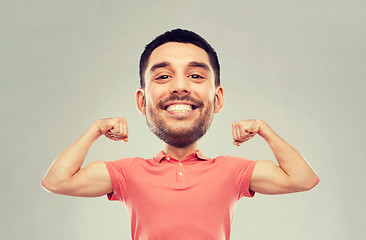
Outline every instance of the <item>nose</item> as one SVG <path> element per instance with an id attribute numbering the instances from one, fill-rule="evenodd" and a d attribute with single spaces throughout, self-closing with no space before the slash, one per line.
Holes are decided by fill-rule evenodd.
<path id="1" fill-rule="evenodd" d="M 189 81 L 185 76 L 179 76 L 181 77 L 176 77 L 171 81 L 170 92 L 171 93 L 186 94 L 190 94 L 191 92 Z"/>

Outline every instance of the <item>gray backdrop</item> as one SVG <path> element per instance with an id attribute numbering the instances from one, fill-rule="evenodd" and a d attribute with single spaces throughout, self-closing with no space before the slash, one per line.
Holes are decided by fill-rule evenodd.
<path id="1" fill-rule="evenodd" d="M 237 205 L 232 228 L 232 239 L 296 239 L 300 240 L 317 239 L 365 239 L 364 217 L 365 213 L 365 125 L 365 44 L 366 40 L 365 19 L 365 1 L 310 0 L 250 1 L 199 1 L 187 0 L 153 1 L 81 0 L 47 1 L 43 0 L 21 1 L 1 1 L 0 11 L 1 27 L 0 61 L 1 149 L 1 206 L 0 239 L 99 239 L 103 238 L 130 239 L 130 230 L 127 213 L 122 203 L 108 201 L 105 196 L 93 199 L 59 196 L 48 193 L 41 188 L 40 181 L 57 155 L 85 131 L 94 120 L 107 117 L 122 116 L 127 117 L 131 140 L 126 144 L 113 142 L 101 137 L 91 149 L 86 162 L 97 160 L 110 160 L 133 156 L 151 157 L 161 150 L 161 144 L 146 126 L 144 117 L 137 112 L 134 101 L 135 90 L 138 86 L 138 60 L 145 44 L 159 34 L 176 27 L 191 29 L 206 38 L 218 52 L 222 67 L 222 80 L 226 98 L 224 111 L 216 115 L 210 130 L 201 141 L 201 150 L 210 157 L 227 154 L 251 159 L 274 158 L 263 140 L 258 137 L 238 148 L 232 145 L 231 121 L 255 118 L 264 119 L 270 126 L 304 155 L 320 177 L 320 184 L 310 192 L 276 196 L 257 195 L 252 199 L 242 199 Z"/>

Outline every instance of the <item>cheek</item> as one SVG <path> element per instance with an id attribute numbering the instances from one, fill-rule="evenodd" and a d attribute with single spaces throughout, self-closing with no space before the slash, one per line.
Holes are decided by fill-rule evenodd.
<path id="1" fill-rule="evenodd" d="M 148 104 L 151 104 L 152 106 L 156 106 L 156 105 L 159 101 L 160 100 L 164 98 L 164 90 L 163 92 L 161 88 L 153 87 L 149 87 L 151 88 L 147 89 L 147 95 L 145 100 L 146 100 Z"/>
<path id="2" fill-rule="evenodd" d="M 201 100 L 207 102 L 209 102 L 210 103 L 214 101 L 215 97 L 215 91 L 211 90 L 207 90 L 207 88 L 203 89 L 200 89 L 202 90 L 197 92 L 198 96 L 200 96 Z"/>

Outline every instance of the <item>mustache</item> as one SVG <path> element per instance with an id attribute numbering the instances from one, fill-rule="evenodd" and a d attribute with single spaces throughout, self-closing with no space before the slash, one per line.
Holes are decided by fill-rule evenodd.
<path id="1" fill-rule="evenodd" d="M 172 94 L 167 98 L 158 102 L 157 107 L 162 109 L 163 108 L 165 107 L 167 102 L 172 101 L 188 101 L 193 103 L 193 104 L 196 108 L 205 106 L 204 105 L 203 102 L 198 100 L 194 98 L 189 95 Z"/>

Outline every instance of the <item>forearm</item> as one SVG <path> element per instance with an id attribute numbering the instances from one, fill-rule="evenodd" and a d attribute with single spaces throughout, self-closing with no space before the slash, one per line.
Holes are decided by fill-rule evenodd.
<path id="1" fill-rule="evenodd" d="M 91 146 L 95 141 L 101 134 L 97 124 L 93 123 L 85 133 L 71 145 L 60 154 L 56 159 L 50 168 L 48 172 L 42 181 L 42 186 L 51 191 L 53 191 L 58 188 L 61 184 L 65 182 L 69 179 L 76 173 L 80 170 L 80 169 Z"/>
<path id="2" fill-rule="evenodd" d="M 260 128 L 258 133 L 268 144 L 272 150 L 274 154 L 280 168 L 287 174 L 295 188 L 309 189 L 316 185 L 319 181 L 318 177 L 300 153 L 294 148 L 273 131 L 264 121 L 261 121 Z"/>

